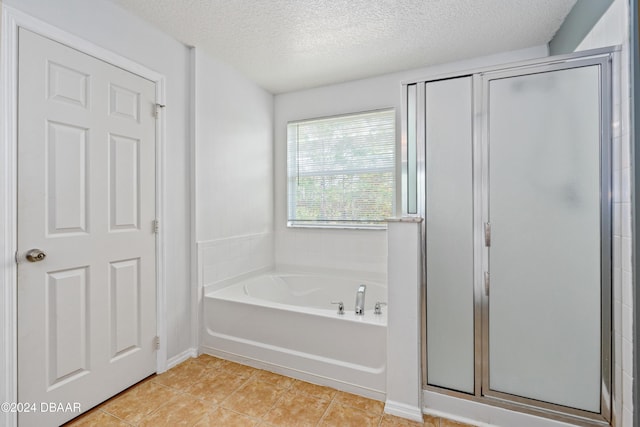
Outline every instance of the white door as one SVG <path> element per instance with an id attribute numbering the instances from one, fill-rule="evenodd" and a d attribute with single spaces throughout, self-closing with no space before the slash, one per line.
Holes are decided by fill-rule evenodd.
<path id="1" fill-rule="evenodd" d="M 35 413 L 20 413 L 20 427 L 58 425 L 78 415 L 77 407 L 83 412 L 154 372 L 156 367 L 155 340 L 156 333 L 155 214 L 155 83 L 21 28 L 19 35 L 18 188 L 18 394 L 19 402 L 34 403 Z M 31 249 L 40 249 L 46 256 L 41 260 L 28 261 L 25 256 Z"/>

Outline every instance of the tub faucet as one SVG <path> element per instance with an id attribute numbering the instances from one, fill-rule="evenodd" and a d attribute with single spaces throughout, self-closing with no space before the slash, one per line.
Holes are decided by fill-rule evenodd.
<path id="1" fill-rule="evenodd" d="M 357 294 L 356 292 L 355 313 L 357 315 L 364 315 L 365 299 L 366 285 L 362 284 L 361 284 L 358 289 Z"/>
<path id="2" fill-rule="evenodd" d="M 338 309 L 337 314 L 342 315 L 344 315 L 344 305 L 342 301 L 331 301 L 331 304 L 336 304 L 338 305 Z"/>

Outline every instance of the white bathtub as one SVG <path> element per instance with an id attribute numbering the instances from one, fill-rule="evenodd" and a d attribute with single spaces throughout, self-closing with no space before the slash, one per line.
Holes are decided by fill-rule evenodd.
<path id="1" fill-rule="evenodd" d="M 204 293 L 204 331 L 200 345 L 204 352 L 316 383 L 330 386 L 376 399 L 384 400 L 386 385 L 386 305 L 381 316 L 374 314 L 374 303 L 386 301 L 387 290 L 385 284 L 369 281 L 316 275 L 268 273 L 233 284 L 222 289 Z M 360 284 L 367 284 L 364 316 L 356 316 L 354 311 L 356 291 Z M 338 316 L 336 307 L 330 301 L 344 301 L 345 313 Z"/>

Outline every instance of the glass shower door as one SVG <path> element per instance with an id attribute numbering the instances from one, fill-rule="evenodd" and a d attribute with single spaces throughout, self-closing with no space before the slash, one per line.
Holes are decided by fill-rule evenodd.
<path id="1" fill-rule="evenodd" d="M 600 65 L 571 68 L 565 65 L 556 69 L 542 68 L 528 74 L 487 75 L 484 79 L 487 117 L 483 145 L 485 159 L 484 212 L 485 254 L 483 264 L 486 272 L 484 342 L 483 394 L 500 398 L 534 400 L 600 414 L 603 359 L 602 312 L 603 284 L 609 280 L 608 252 L 609 220 L 608 145 L 602 137 Z"/>
<path id="2" fill-rule="evenodd" d="M 426 208 L 425 216 L 426 238 L 426 254 L 427 384 L 471 394 L 475 392 L 474 290 L 473 285 L 474 271 L 472 137 L 472 76 L 429 82 L 425 85 L 426 121 Z"/>

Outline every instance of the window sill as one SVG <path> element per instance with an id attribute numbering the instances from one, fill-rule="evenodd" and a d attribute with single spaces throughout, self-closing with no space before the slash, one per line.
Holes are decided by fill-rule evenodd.
<path id="1" fill-rule="evenodd" d="M 355 230 L 380 230 L 385 231 L 387 230 L 387 226 L 386 222 L 378 224 L 328 224 L 316 223 L 304 224 L 296 222 L 290 221 L 287 224 L 287 228 L 293 228 L 316 229 L 332 229 Z"/>

